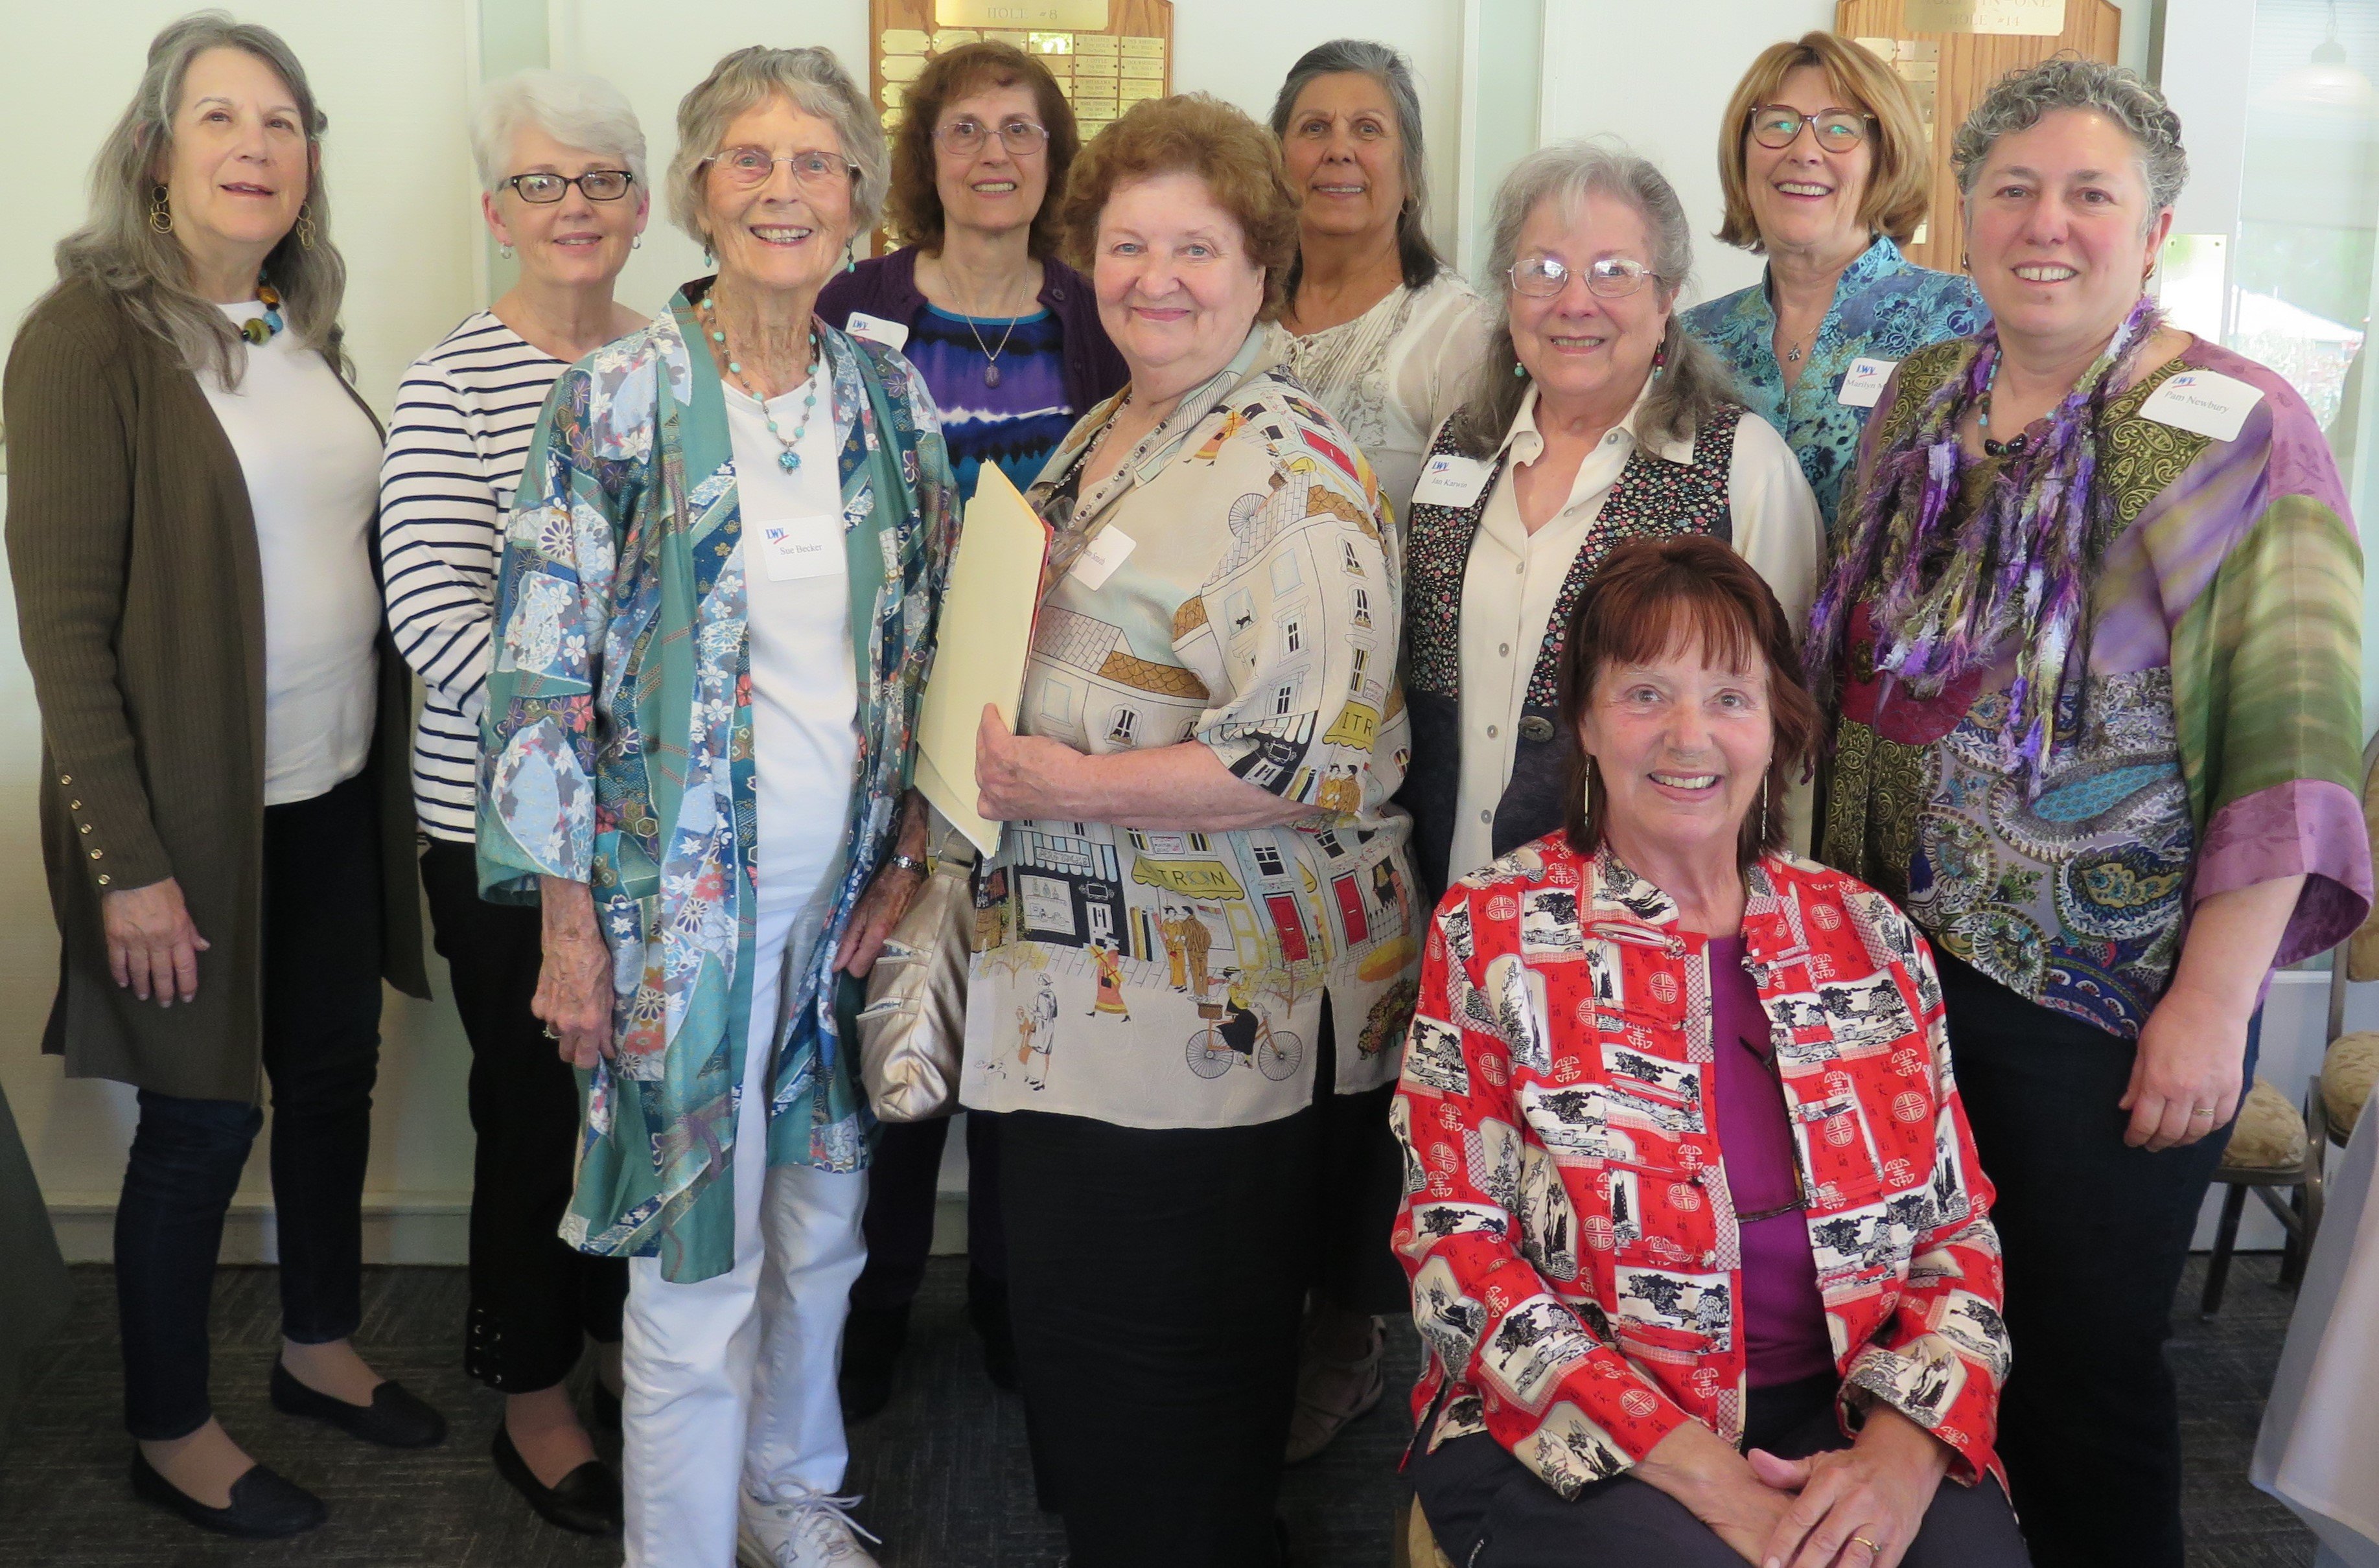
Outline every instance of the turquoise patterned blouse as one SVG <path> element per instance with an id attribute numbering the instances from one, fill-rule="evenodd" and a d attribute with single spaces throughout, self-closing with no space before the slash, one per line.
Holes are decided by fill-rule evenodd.
<path id="1" fill-rule="evenodd" d="M 1864 357 L 1894 363 L 1929 344 L 1976 333 L 1988 320 L 1988 310 L 1969 277 L 1926 269 L 1907 260 L 1890 237 L 1879 235 L 1838 281 L 1833 305 L 1815 337 L 1801 379 L 1788 392 L 1773 347 L 1776 321 L 1764 275 L 1760 284 L 1696 306 L 1684 314 L 1685 329 L 1713 349 L 1733 372 L 1745 406 L 1784 434 L 1814 491 L 1831 538 L 1843 484 L 1855 467 L 1856 451 L 1869 409 L 1841 402 L 1841 385 L 1854 361 Z M 1871 382 L 1879 393 L 1888 368 Z"/>

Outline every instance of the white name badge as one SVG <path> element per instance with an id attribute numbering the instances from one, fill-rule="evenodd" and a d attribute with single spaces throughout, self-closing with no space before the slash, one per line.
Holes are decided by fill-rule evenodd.
<path id="1" fill-rule="evenodd" d="M 2225 441 L 2236 440 L 2247 415 L 2264 396 L 2260 389 L 2219 372 L 2200 369 L 2180 371 L 2165 380 L 2140 407 L 2144 416 L 2173 427 Z"/>
<path id="2" fill-rule="evenodd" d="M 1844 405 L 1857 407 L 1872 407 L 1877 404 L 1899 361 L 1863 356 L 1854 359 L 1845 373 L 1838 393 L 1838 401 Z"/>
<path id="3" fill-rule="evenodd" d="M 839 515 L 766 520 L 753 525 L 767 580 L 780 582 L 839 574 L 845 570 L 842 519 Z"/>
<path id="4" fill-rule="evenodd" d="M 1069 574 L 1088 588 L 1095 590 L 1101 587 L 1136 548 L 1136 540 L 1111 525 L 1103 529 L 1090 540 Z"/>
<path id="5" fill-rule="evenodd" d="M 1412 503 L 1466 508 L 1477 499 L 1491 471 L 1491 464 L 1480 460 L 1452 453 L 1439 453 L 1428 459 L 1412 496 Z"/>
<path id="6" fill-rule="evenodd" d="M 903 349 L 910 334 L 908 326 L 863 312 L 852 311 L 845 325 L 845 331 L 851 335 L 867 339 L 897 351 Z"/>

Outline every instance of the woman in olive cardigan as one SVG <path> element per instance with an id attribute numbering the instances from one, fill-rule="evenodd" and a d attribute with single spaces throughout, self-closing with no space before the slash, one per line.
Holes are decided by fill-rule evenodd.
<path id="1" fill-rule="evenodd" d="M 360 1204 L 382 979 L 425 995 L 412 867 L 414 831 L 406 773 L 408 672 L 380 627 L 372 543 L 380 428 L 339 371 L 337 317 L 343 278 L 318 177 L 321 119 L 297 64 L 275 35 L 214 15 L 189 17 L 158 36 L 138 94 L 97 160 L 91 222 L 58 247 L 61 281 L 23 322 L 0 392 L 11 440 L 6 538 L 25 652 L 43 724 L 42 838 L 63 959 L 44 1049 L 66 1055 L 67 1074 L 136 1084 L 141 1110 L 116 1221 L 115 1255 L 135 1491 L 207 1528 L 246 1536 L 294 1534 L 325 1517 L 319 1499 L 250 1461 L 211 1417 L 207 1388 L 207 1297 L 223 1219 L 272 1084 L 284 1345 L 271 1387 L 275 1405 L 378 1441 L 414 1446 L 443 1436 L 439 1416 L 371 1371 L 347 1343 L 359 1320 Z"/>

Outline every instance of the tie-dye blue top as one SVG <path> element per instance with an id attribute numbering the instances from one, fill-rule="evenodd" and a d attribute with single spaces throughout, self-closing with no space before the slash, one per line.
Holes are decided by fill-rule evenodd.
<path id="1" fill-rule="evenodd" d="M 1069 431 L 1077 416 L 1065 390 L 1062 322 L 1046 309 L 1020 318 L 967 318 L 930 305 L 915 319 L 903 351 L 935 398 L 961 498 L 973 497 L 978 469 L 985 461 L 997 464 L 1020 491 L 1036 480 L 1048 455 Z M 989 386 L 984 375 L 996 351 L 1000 384 Z"/>
<path id="2" fill-rule="evenodd" d="M 1839 525 L 1838 508 L 1869 409 L 1842 404 L 1839 395 L 1845 374 L 1858 357 L 1896 362 L 1929 344 L 1974 334 L 1988 321 L 1988 310 L 1969 277 L 1929 270 L 1907 260 L 1890 238 L 1879 235 L 1837 282 L 1833 305 L 1814 337 L 1799 380 L 1788 391 L 1773 346 L 1776 320 L 1764 275 L 1761 283 L 1694 307 L 1682 316 L 1685 330 L 1712 348 L 1733 373 L 1745 406 L 1784 434 L 1815 493 L 1831 538 Z"/>

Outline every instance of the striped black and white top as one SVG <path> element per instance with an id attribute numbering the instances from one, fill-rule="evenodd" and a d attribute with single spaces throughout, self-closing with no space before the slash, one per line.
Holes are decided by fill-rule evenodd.
<path id="1" fill-rule="evenodd" d="M 400 383 L 380 476 L 380 526 L 388 616 L 397 646 L 426 685 L 414 751 L 414 790 L 420 825 L 433 838 L 473 841 L 479 722 L 493 633 L 494 597 L 505 522 L 544 401 L 566 365 L 530 344 L 486 310 L 472 314 L 412 365 Z"/>

